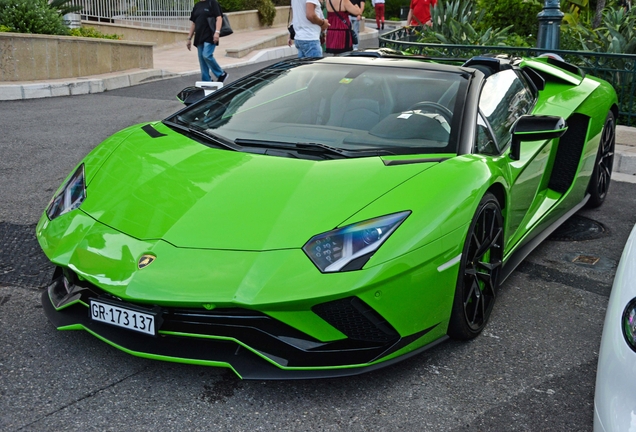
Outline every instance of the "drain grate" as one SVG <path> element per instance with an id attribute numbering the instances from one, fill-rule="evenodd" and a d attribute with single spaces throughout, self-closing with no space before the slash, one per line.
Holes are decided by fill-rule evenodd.
<path id="1" fill-rule="evenodd" d="M 572 261 L 573 263 L 577 263 L 589 265 L 596 265 L 600 260 L 600 258 L 594 256 L 584 255 L 577 255 Z"/>
<path id="2" fill-rule="evenodd" d="M 549 237 L 550 240 L 563 241 L 581 241 L 590 240 L 602 237 L 608 233 L 607 228 L 599 222 L 579 215 L 574 215 L 552 233 Z"/>
<path id="3" fill-rule="evenodd" d="M 16 286 L 40 288 L 45 287 L 51 280 L 54 267 L 41 250 L 35 235 L 35 225 L 17 225 L 4 222 L 0 222 L 0 286 Z"/>

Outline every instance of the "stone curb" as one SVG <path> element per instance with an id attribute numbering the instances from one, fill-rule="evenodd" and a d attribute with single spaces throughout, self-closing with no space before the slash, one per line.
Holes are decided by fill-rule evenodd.
<path id="1" fill-rule="evenodd" d="M 634 147 L 621 145 L 617 145 L 616 147 L 614 163 L 613 164 L 613 171 L 631 175 L 636 175 L 636 150 Z"/>
<path id="2" fill-rule="evenodd" d="M 175 77 L 178 75 L 158 69 L 149 69 L 130 72 L 130 71 L 120 74 L 110 74 L 104 77 L 97 76 L 89 78 L 77 78 L 46 83 L 35 83 L 4 85 L 0 85 L 0 101 L 16 100 L 79 95 L 97 93 L 135 85 L 150 81 Z"/>
<path id="3" fill-rule="evenodd" d="M 613 171 L 627 176 L 631 176 L 636 181 L 636 128 L 620 125 L 616 126 L 616 141 L 615 154 L 613 166 Z M 626 177 L 623 181 L 627 181 Z"/>

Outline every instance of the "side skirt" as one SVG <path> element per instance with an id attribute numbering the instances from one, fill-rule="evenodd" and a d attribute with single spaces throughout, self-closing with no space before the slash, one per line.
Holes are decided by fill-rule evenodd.
<path id="1" fill-rule="evenodd" d="M 566 213 L 545 229 L 529 240 L 522 246 L 510 255 L 503 265 L 500 284 L 504 282 L 522 261 L 541 243 L 553 232 L 568 219 L 584 206 L 590 197 L 587 193 L 581 202 Z"/>

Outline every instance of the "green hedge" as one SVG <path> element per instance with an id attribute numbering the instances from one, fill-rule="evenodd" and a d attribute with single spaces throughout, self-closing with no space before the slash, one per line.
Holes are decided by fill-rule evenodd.
<path id="1" fill-rule="evenodd" d="M 69 30 L 64 24 L 62 16 L 55 10 L 51 8 L 46 0 L 0 0 L 0 24 L 12 32 L 38 34 L 65 35 L 69 35 Z"/>
<path id="2" fill-rule="evenodd" d="M 543 8 L 543 1 L 511 0 L 500 0 L 496 1 L 488 0 L 477 0 L 477 8 L 484 13 L 481 23 L 477 23 L 477 30 L 484 31 L 489 28 L 504 28 L 512 25 L 513 32 L 520 36 L 529 38 L 531 43 L 535 40 L 538 30 L 538 22 L 537 15 Z"/>
<path id="3" fill-rule="evenodd" d="M 116 34 L 105 34 L 91 27 L 83 27 L 70 30 L 70 36 L 96 38 L 116 40 L 122 40 L 124 36 Z"/>

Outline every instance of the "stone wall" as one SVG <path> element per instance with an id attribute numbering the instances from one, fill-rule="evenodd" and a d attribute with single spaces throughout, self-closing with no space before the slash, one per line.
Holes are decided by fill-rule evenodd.
<path id="1" fill-rule="evenodd" d="M 153 67 L 153 43 L 109 40 L 92 38 L 11 33 L 0 33 L 0 81 L 26 81 L 69 78 L 96 75 L 132 69 Z"/>
<path id="2" fill-rule="evenodd" d="M 82 20 L 82 27 L 92 28 L 104 34 L 116 34 L 126 41 L 135 41 L 151 43 L 157 46 L 168 45 L 178 42 L 183 42 L 187 36 L 188 31 L 153 29 L 144 27 L 140 27 L 132 25 L 113 23 L 105 23 Z"/>

